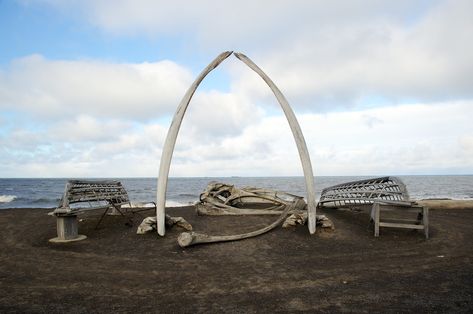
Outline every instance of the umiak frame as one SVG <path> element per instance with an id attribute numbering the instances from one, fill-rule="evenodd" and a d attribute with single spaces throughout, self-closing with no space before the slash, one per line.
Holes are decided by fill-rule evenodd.
<path id="1" fill-rule="evenodd" d="M 366 206 L 371 206 L 371 219 L 374 223 L 374 236 L 378 238 L 380 227 L 401 228 L 423 230 L 427 240 L 429 237 L 429 209 L 425 206 L 420 205 L 410 199 L 406 186 L 399 178 L 388 176 L 348 182 L 328 187 L 322 190 L 321 196 L 318 205 L 319 207 L 346 208 L 350 208 Z M 401 209 L 401 212 L 413 212 L 417 213 L 417 219 L 391 218 L 381 217 L 381 212 L 396 209 Z"/>
<path id="2" fill-rule="evenodd" d="M 219 55 L 199 74 L 182 99 L 177 109 L 170 126 L 164 145 L 160 163 L 157 185 L 157 207 L 156 211 L 157 219 L 157 231 L 160 236 L 165 236 L 165 206 L 167 185 L 171 161 L 178 133 L 186 111 L 192 97 L 199 85 L 206 76 L 209 73 L 234 52 L 226 51 Z M 267 84 L 273 92 L 281 107 L 285 115 L 290 127 L 296 143 L 302 165 L 304 175 L 307 194 L 308 220 L 308 227 L 310 234 L 314 234 L 316 230 L 316 212 L 315 185 L 312 167 L 306 143 L 299 124 L 293 111 L 288 102 L 282 93 L 274 83 L 256 64 L 243 54 L 239 53 L 234 53 L 235 56 L 259 75 Z"/>

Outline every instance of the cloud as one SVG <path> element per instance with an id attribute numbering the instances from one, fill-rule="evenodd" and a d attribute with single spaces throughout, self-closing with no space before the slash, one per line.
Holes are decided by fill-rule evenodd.
<path id="1" fill-rule="evenodd" d="M 246 53 L 269 75 L 284 93 L 295 110 L 303 129 L 317 175 L 472 173 L 471 138 L 473 131 L 468 120 L 472 115 L 473 45 L 469 37 L 473 32 L 472 1 L 331 1 L 258 1 L 218 2 L 207 0 L 195 2 L 143 1 L 92 1 L 22 0 L 24 6 L 46 5 L 81 23 L 85 20 L 112 41 L 118 37 L 131 37 L 161 43 L 161 39 L 187 42 L 178 63 L 172 55 L 166 60 L 138 63 L 115 63 L 98 60 L 52 60 L 37 54 L 18 58 L 0 69 L 0 176 L 155 176 L 170 117 L 196 74 L 189 70 L 196 68 L 195 60 L 209 60 L 221 50 L 233 49 Z M 171 175 L 183 176 L 240 175 L 302 175 L 300 161 L 287 123 L 269 89 L 259 77 L 232 56 L 218 71 L 225 73 L 195 94 L 183 123 L 174 154 Z M 230 83 L 221 90 L 228 76 Z"/>
<path id="2" fill-rule="evenodd" d="M 0 108 L 17 111 L 48 119 L 55 119 L 66 116 L 88 115 L 97 117 L 128 118 L 142 120 L 155 119 L 172 112 L 192 80 L 192 75 L 187 69 L 171 61 L 166 60 L 152 63 L 128 64 L 117 64 L 91 60 L 48 60 L 39 55 L 32 55 L 13 61 L 9 67 L 0 74 Z"/>
<path id="3" fill-rule="evenodd" d="M 469 140 L 473 131 L 468 117 L 473 114 L 471 102 L 438 103 L 433 105 L 412 104 L 347 112 L 336 112 L 325 114 L 307 114 L 298 115 L 310 153 L 316 175 L 361 175 L 421 174 L 442 173 L 470 173 L 473 168 Z M 250 176 L 281 175 L 303 175 L 296 147 L 285 118 L 281 116 L 265 116 L 262 120 L 245 128 L 241 134 L 218 141 L 203 143 L 197 141 L 194 147 L 177 146 L 175 155 L 179 158 L 173 160 L 173 175 L 213 175 L 217 176 L 246 175 Z M 366 117 L 383 121 L 383 123 L 365 124 Z"/>
<path id="4" fill-rule="evenodd" d="M 336 112 L 325 114 L 299 114 L 298 116 L 310 153 L 316 175 L 375 175 L 453 173 L 471 173 L 473 166 L 471 155 L 473 130 L 470 121 L 472 115 L 473 102 L 438 103 L 434 105 L 413 104 L 346 112 Z M 110 124 L 116 134 L 106 139 L 100 137 L 94 142 L 87 136 L 83 138 L 71 136 L 75 141 L 66 141 L 57 137 L 57 125 L 39 132 L 20 130 L 0 138 L 1 150 L 0 173 L 4 176 L 107 176 L 156 176 L 167 126 L 156 123 L 132 125 L 121 125 L 112 120 Z M 215 136 L 202 141 L 202 132 L 181 133 L 174 154 L 171 170 L 171 176 L 233 176 L 303 175 L 295 143 L 286 120 L 283 116 L 265 115 L 242 128 L 241 132 L 236 132 L 223 137 Z M 79 124 L 83 130 L 98 123 L 90 118 L 79 118 L 88 122 Z M 365 124 L 366 116 L 384 121 L 383 123 Z"/>
<path id="5" fill-rule="evenodd" d="M 51 135 L 51 138 L 55 140 L 72 143 L 79 142 L 94 142 L 109 141 L 118 137 L 122 133 L 131 127 L 130 123 L 119 120 L 98 120 L 90 116 L 80 115 L 73 119 L 62 120 L 59 122 L 51 126 L 48 131 Z"/>
<path id="6" fill-rule="evenodd" d="M 124 121 L 115 120 L 105 121 L 86 116 L 80 116 L 74 121 L 59 121 L 41 129 L 29 128 L 25 126 L 18 127 L 0 136 L 0 175 L 4 177 L 33 176 L 57 177 L 118 176 L 122 175 L 131 176 L 153 176 L 157 170 L 156 164 L 161 154 L 161 149 L 166 132 L 166 128 L 156 123 L 142 124 L 137 125 Z"/>
<path id="7" fill-rule="evenodd" d="M 241 133 L 245 127 L 256 122 L 264 115 L 264 111 L 250 100 L 235 93 L 222 92 L 214 90 L 204 92 L 197 92 L 189 105 L 182 127 L 182 132 L 183 136 L 192 134 L 192 137 L 197 137 L 202 141 L 221 139 Z M 194 143 L 189 143 L 189 145 L 194 145 Z"/>
<path id="8" fill-rule="evenodd" d="M 324 173 L 335 171 L 346 174 L 366 173 L 371 174 L 401 174 L 456 173 L 471 173 L 473 162 L 469 153 L 457 142 L 465 136 L 473 133 L 473 129 L 469 123 L 467 116 L 473 113 L 470 100 L 466 102 L 438 103 L 433 105 L 414 104 L 371 109 L 355 112 L 333 113 L 325 115 L 306 115 L 302 122 L 309 134 L 317 134 L 316 137 L 309 137 L 309 141 L 312 148 L 311 154 L 316 160 L 315 167 Z M 382 123 L 362 126 L 366 116 L 373 117 L 384 121 Z"/>
<path id="9" fill-rule="evenodd" d="M 397 1 L 330 1 L 241 1 L 235 2 L 195 1 L 113 1 L 113 8 L 108 1 L 52 1 L 45 1 L 65 14 L 73 14 L 77 18 L 86 20 L 106 33 L 112 33 L 116 36 L 141 36 L 145 34 L 159 38 L 169 36 L 189 38 L 193 52 L 214 55 L 220 50 L 233 49 L 246 53 L 270 75 L 296 108 L 307 111 L 318 110 L 329 111 L 339 108 L 354 108 L 358 106 L 372 105 L 374 97 L 385 105 L 409 102 L 434 102 L 467 99 L 473 97 L 471 86 L 473 78 L 473 44 L 468 36 L 473 32 L 472 2 L 466 0 L 421 2 Z M 259 89 L 258 77 L 234 67 L 233 91 L 259 102 L 269 102 L 270 92 L 266 89 Z"/>
<path id="10" fill-rule="evenodd" d="M 426 4 L 385 1 L 379 1 L 375 3 L 368 1 L 347 2 L 340 0 L 330 2 L 297 0 L 287 1 L 272 1 L 268 0 L 258 1 L 244 0 L 236 2 L 219 2 L 208 0 L 193 2 L 178 0 L 172 2 L 160 0 L 119 0 L 112 3 L 105 0 L 66 1 L 51 0 L 23 1 L 30 4 L 35 3 L 45 3 L 59 10 L 65 14 L 74 14 L 105 31 L 119 35 L 128 34 L 158 34 L 177 35 L 188 32 L 191 28 L 202 42 L 219 44 L 223 42 L 230 43 L 250 42 L 265 46 L 267 39 L 273 40 L 279 38 L 286 39 L 295 35 L 294 30 L 303 30 L 305 26 L 312 32 L 321 26 L 336 23 L 354 23 L 378 16 L 376 21 L 384 19 L 404 20 L 406 15 L 421 14 L 427 6 Z"/>
<path id="11" fill-rule="evenodd" d="M 319 27 L 313 27 L 309 23 L 305 29 L 294 29 L 294 37 L 281 48 L 258 53 L 254 60 L 259 59 L 262 66 L 278 85 L 286 92 L 287 96 L 296 107 L 308 111 L 319 110 L 330 111 L 339 108 L 351 109 L 358 106 L 373 105 L 373 96 L 377 105 L 403 103 L 407 101 L 430 102 L 473 98 L 473 93 L 470 87 L 473 80 L 473 66 L 471 60 L 473 53 L 473 44 L 465 36 L 473 31 L 473 21 L 469 13 L 473 10 L 472 2 L 455 1 L 442 3 L 427 10 L 413 22 L 406 24 L 402 21 L 388 19 L 378 16 L 361 21 L 332 21 Z M 256 77 L 243 72 L 241 80 L 237 82 L 241 90 L 264 99 L 270 97 L 268 92 L 262 95 L 256 90 L 255 83 Z"/>

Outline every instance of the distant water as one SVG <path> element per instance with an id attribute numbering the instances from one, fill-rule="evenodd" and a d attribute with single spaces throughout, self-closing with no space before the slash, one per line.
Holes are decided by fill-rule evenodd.
<path id="1" fill-rule="evenodd" d="M 188 205 L 198 201 L 200 194 L 210 181 L 218 181 L 233 184 L 240 187 L 247 186 L 254 186 L 280 190 L 305 197 L 305 186 L 303 177 L 243 177 L 207 178 L 201 177 L 199 178 L 170 178 L 168 185 L 167 198 L 167 206 L 175 206 Z M 57 206 L 63 193 L 67 179 L 0 179 L 0 208 L 49 208 Z M 473 199 L 473 175 L 460 175 L 456 176 L 398 176 L 406 184 L 412 199 L 440 198 L 463 199 Z M 156 178 L 115 178 L 122 182 L 127 189 L 131 202 L 156 201 Z M 371 177 L 349 177 L 338 176 L 334 177 L 315 177 L 317 199 L 319 198 L 321 190 L 326 187 L 345 182 L 369 178 Z"/>

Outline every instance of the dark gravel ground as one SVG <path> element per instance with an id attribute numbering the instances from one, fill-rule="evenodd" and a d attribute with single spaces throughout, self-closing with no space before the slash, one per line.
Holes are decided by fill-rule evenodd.
<path id="1" fill-rule="evenodd" d="M 381 236 L 374 239 L 368 213 L 332 210 L 325 212 L 334 223 L 336 230 L 311 236 L 303 225 L 289 230 L 280 228 L 259 237 L 236 242 L 203 245 L 182 249 L 177 245 L 177 236 L 182 231 L 176 228 L 169 230 L 165 238 L 158 238 L 156 234 L 136 235 L 136 228 L 142 218 L 135 216 L 133 229 L 125 226 L 123 216 L 107 216 L 98 230 L 94 229 L 98 214 L 83 216 L 79 226 L 80 233 L 89 236 L 85 241 L 63 244 L 52 244 L 47 240 L 55 236 L 55 218 L 46 215 L 47 209 L 12 209 L 0 211 L 0 312 L 43 313 L 107 313 L 111 312 L 208 313 L 334 312 L 420 312 L 473 313 L 473 208 L 431 210 L 431 239 L 425 240 L 421 232 L 402 229 L 381 229 Z M 194 226 L 194 230 L 217 234 L 229 234 L 253 230 L 269 223 L 276 217 L 197 217 L 191 207 L 167 210 L 172 216 L 184 216 Z"/>

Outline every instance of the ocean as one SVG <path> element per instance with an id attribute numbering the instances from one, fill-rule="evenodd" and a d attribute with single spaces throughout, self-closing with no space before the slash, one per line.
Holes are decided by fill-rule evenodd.
<path id="1" fill-rule="evenodd" d="M 210 181 L 215 181 L 233 184 L 239 187 L 248 186 L 254 186 L 279 190 L 305 197 L 305 186 L 303 177 L 227 177 L 223 178 L 207 177 L 194 177 L 192 178 L 170 178 L 168 183 L 167 200 L 166 206 L 182 206 L 192 204 L 199 200 L 199 196 Z M 67 179 L 63 178 L 33 179 L 24 178 L 12 179 L 5 178 L 0 180 L 0 208 L 52 208 L 57 206 L 63 193 Z M 473 199 L 473 175 L 434 175 L 430 176 L 397 176 L 406 184 L 411 198 L 416 200 L 432 198 Z M 156 201 L 156 189 L 157 183 L 156 178 L 112 178 L 122 182 L 127 190 L 132 202 Z M 370 178 L 362 176 L 327 176 L 315 178 L 316 190 L 317 200 L 323 188 L 345 182 Z"/>

